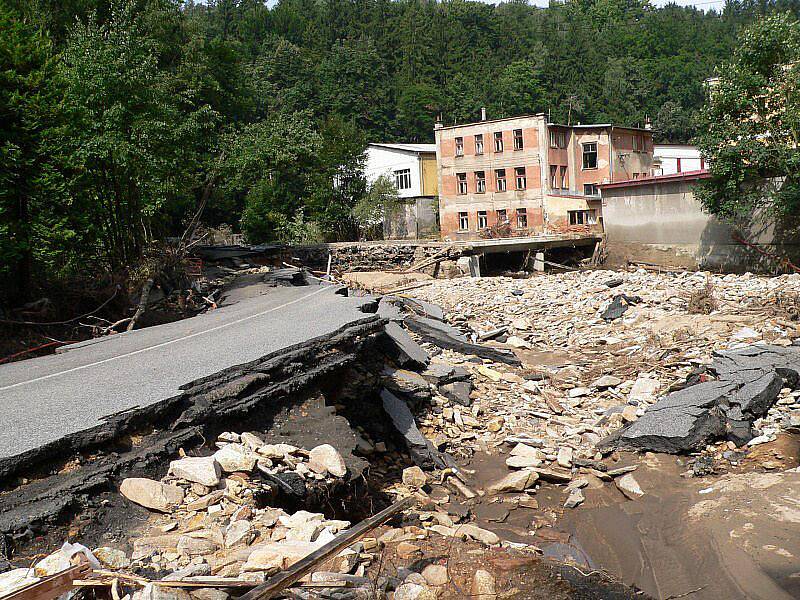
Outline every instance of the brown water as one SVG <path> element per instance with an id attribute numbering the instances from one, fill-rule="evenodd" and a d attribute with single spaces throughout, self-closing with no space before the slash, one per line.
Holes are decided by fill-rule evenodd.
<path id="1" fill-rule="evenodd" d="M 765 599 L 772 600 L 800 598 L 800 474 L 788 471 L 764 472 L 755 458 L 737 473 L 688 479 L 679 476 L 686 468 L 672 455 L 625 456 L 619 464 L 640 464 L 634 476 L 647 494 L 636 501 L 626 499 L 610 482 L 596 489 L 585 488 L 586 503 L 573 510 L 562 509 L 566 493 L 563 487 L 544 484 L 536 495 L 539 509 L 517 508 L 508 510 L 516 494 L 482 498 L 473 508 L 478 525 L 494 531 L 504 539 L 532 544 L 541 548 L 546 556 L 576 564 L 587 570 L 601 569 L 657 599 L 684 597 L 699 600 Z M 477 454 L 467 467 L 475 470 L 475 486 L 480 488 L 507 474 L 503 455 Z M 797 439 L 782 449 L 783 469 L 797 464 Z M 785 456 L 787 446 L 794 456 Z"/>

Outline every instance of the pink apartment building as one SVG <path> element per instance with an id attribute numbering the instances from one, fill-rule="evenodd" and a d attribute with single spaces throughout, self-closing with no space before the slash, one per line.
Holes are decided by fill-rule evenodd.
<path id="1" fill-rule="evenodd" d="M 560 232 L 602 229 L 602 221 L 599 184 L 650 176 L 653 162 L 652 130 L 607 124 L 566 126 L 547 122 L 544 114 L 485 121 L 470 124 L 436 128 L 441 234 L 444 239 L 474 239 L 487 235 L 488 230 L 499 223 L 509 222 L 513 236 L 523 236 L 546 232 Z"/>

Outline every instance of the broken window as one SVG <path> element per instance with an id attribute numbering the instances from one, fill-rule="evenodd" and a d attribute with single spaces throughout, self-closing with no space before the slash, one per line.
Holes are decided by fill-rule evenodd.
<path id="1" fill-rule="evenodd" d="M 494 132 L 494 138 L 495 152 L 503 152 L 504 147 L 503 140 L 503 136 L 502 132 Z"/>
<path id="2" fill-rule="evenodd" d="M 463 137 L 456 137 L 455 140 L 455 155 L 458 156 L 463 156 L 464 154 L 464 148 Z"/>
<path id="3" fill-rule="evenodd" d="M 506 209 L 498 209 L 496 212 L 497 220 L 498 224 L 508 223 L 508 218 L 507 211 Z"/>
<path id="4" fill-rule="evenodd" d="M 478 229 L 484 229 L 488 227 L 488 222 L 487 211 L 478 211 L 477 215 L 478 223 L 477 222 Z"/>
<path id="5" fill-rule="evenodd" d="M 505 169 L 495 169 L 496 189 L 497 192 L 503 192 L 507 190 L 506 181 L 506 174 Z"/>
<path id="6" fill-rule="evenodd" d="M 558 188 L 558 166 L 554 165 L 550 165 L 550 188 L 554 190 Z"/>
<path id="7" fill-rule="evenodd" d="M 561 189 L 568 190 L 569 188 L 567 173 L 567 166 L 560 166 L 559 169 L 560 177 Z"/>
<path id="8" fill-rule="evenodd" d="M 569 225 L 593 225 L 597 223 L 596 210 L 592 209 L 588 210 L 578 210 L 568 211 L 569 221 Z"/>
<path id="9" fill-rule="evenodd" d="M 476 171 L 475 174 L 476 189 L 476 193 L 485 193 L 486 189 L 485 171 Z"/>
<path id="10" fill-rule="evenodd" d="M 394 172 L 396 188 L 399 190 L 405 190 L 411 188 L 411 173 L 410 169 L 395 170 Z"/>
<path id="11" fill-rule="evenodd" d="M 516 190 L 526 190 L 526 171 L 525 167 L 515 167 Z"/>
<path id="12" fill-rule="evenodd" d="M 583 169 L 597 169 L 597 143 L 595 142 L 583 143 Z"/>
<path id="13" fill-rule="evenodd" d="M 527 216 L 527 212 L 525 208 L 519 208 L 516 210 L 517 220 L 517 229 L 526 229 L 528 226 Z"/>
<path id="14" fill-rule="evenodd" d="M 475 155 L 482 155 L 484 152 L 483 138 L 483 134 L 477 134 L 474 136 L 475 150 Z"/>
<path id="15" fill-rule="evenodd" d="M 589 196 L 599 196 L 600 194 L 598 184 L 592 183 L 590 184 L 584 184 L 584 195 Z"/>
<path id="16" fill-rule="evenodd" d="M 458 194 L 461 195 L 467 194 L 467 182 L 466 173 L 457 173 L 457 184 Z"/>
<path id="17" fill-rule="evenodd" d="M 514 129 L 513 132 L 513 144 L 514 150 L 522 150 L 524 146 L 523 137 L 523 129 Z"/>
<path id="18" fill-rule="evenodd" d="M 467 212 L 458 212 L 459 222 L 459 231 L 469 231 L 469 220 Z"/>

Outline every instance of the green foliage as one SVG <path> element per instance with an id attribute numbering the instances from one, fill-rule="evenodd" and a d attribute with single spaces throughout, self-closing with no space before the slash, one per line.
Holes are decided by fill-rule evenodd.
<path id="1" fill-rule="evenodd" d="M 746 218 L 758 210 L 776 216 L 797 215 L 800 205 L 800 21 L 788 14 L 777 14 L 758 22 L 742 33 L 732 61 L 720 69 L 720 83 L 712 89 L 709 102 L 702 114 L 702 133 L 697 140 L 702 151 L 709 161 L 712 177 L 700 187 L 697 193 L 708 211 L 734 221 Z"/>
<path id="2" fill-rule="evenodd" d="M 393 212 L 400 202 L 397 189 L 393 181 L 386 175 L 382 175 L 369 185 L 367 191 L 352 208 L 353 216 L 359 226 L 362 238 L 374 239 L 380 236 L 385 215 Z"/>

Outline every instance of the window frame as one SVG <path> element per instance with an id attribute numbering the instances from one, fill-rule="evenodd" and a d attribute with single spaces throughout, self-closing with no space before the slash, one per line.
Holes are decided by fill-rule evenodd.
<path id="1" fill-rule="evenodd" d="M 459 227 L 458 231 L 469 231 L 469 213 L 466 211 L 458 211 L 458 221 Z M 467 226 L 463 226 L 464 223 Z"/>
<path id="2" fill-rule="evenodd" d="M 411 168 L 403 169 L 394 170 L 393 172 L 395 180 L 395 186 L 398 191 L 408 190 L 412 188 L 411 175 Z M 407 183 L 405 186 L 401 185 L 401 181 Z"/>
<path id="3" fill-rule="evenodd" d="M 588 225 L 597 225 L 597 213 L 596 209 L 582 209 L 578 210 L 568 210 L 568 221 L 571 226 Z"/>
<path id="4" fill-rule="evenodd" d="M 515 151 L 524 150 L 524 142 L 523 129 L 514 129 L 512 134 L 513 146 L 513 150 Z"/>
<path id="5" fill-rule="evenodd" d="M 508 214 L 508 209 L 496 209 L 496 213 L 497 223 L 500 224 L 509 223 Z"/>
<path id="6" fill-rule="evenodd" d="M 515 189 L 519 191 L 527 189 L 526 184 L 527 184 L 526 169 L 523 165 L 522 167 L 514 167 L 515 177 Z M 523 183 L 520 187 L 520 180 Z"/>
<path id="7" fill-rule="evenodd" d="M 464 173 L 456 173 L 457 185 L 457 195 L 466 195 L 468 192 L 468 186 L 467 175 L 464 171 Z"/>
<path id="8" fill-rule="evenodd" d="M 525 207 L 521 207 L 516 209 L 516 221 L 517 229 L 527 229 L 528 227 L 527 215 L 527 211 Z"/>
<path id="9" fill-rule="evenodd" d="M 564 165 L 559 165 L 559 173 L 560 185 L 561 185 L 560 189 L 565 190 L 569 190 L 568 173 L 568 167 Z"/>
<path id="10" fill-rule="evenodd" d="M 559 189 L 557 185 L 558 181 L 557 179 L 558 171 L 558 165 L 550 165 L 549 169 L 550 173 L 549 172 L 550 178 L 550 189 L 553 190 Z"/>
<path id="11" fill-rule="evenodd" d="M 600 197 L 600 191 L 597 183 L 584 183 L 584 196 L 595 197 Z M 587 188 L 592 189 L 596 191 L 596 193 L 587 193 Z"/>
<path id="12" fill-rule="evenodd" d="M 502 131 L 498 132 L 494 132 L 493 136 L 494 142 L 494 153 L 501 153 L 504 151 L 504 147 L 503 132 Z"/>
<path id="13" fill-rule="evenodd" d="M 495 190 L 498 192 L 507 192 L 506 168 L 500 169 L 494 169 L 495 179 Z"/>
<path id="14" fill-rule="evenodd" d="M 483 229 L 488 229 L 488 211 L 477 211 L 477 226 L 478 230 Z"/>
<path id="15" fill-rule="evenodd" d="M 475 156 L 479 156 L 484 154 L 484 149 L 483 134 L 475 134 L 474 136 L 475 152 Z"/>
<path id="16" fill-rule="evenodd" d="M 486 180 L 485 171 L 476 171 L 474 172 L 476 188 L 476 193 L 481 194 L 486 193 Z"/>
<path id="17" fill-rule="evenodd" d="M 582 170 L 596 170 L 598 167 L 598 144 L 595 140 L 594 142 L 582 142 Z M 587 157 L 593 155 L 594 157 L 594 166 L 587 166 Z M 586 148 L 593 145 L 594 150 L 589 150 Z"/>

